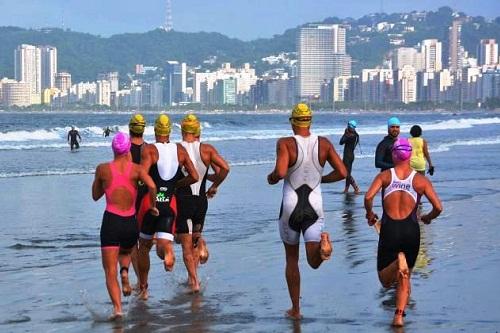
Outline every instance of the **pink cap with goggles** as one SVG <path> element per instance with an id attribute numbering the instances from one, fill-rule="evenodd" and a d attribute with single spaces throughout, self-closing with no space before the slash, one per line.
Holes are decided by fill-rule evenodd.
<path id="1" fill-rule="evenodd" d="M 127 153 L 130 151 L 131 143 L 130 139 L 128 135 L 122 132 L 118 132 L 114 137 L 112 141 L 112 146 L 113 152 L 117 155 L 122 155 Z"/>
<path id="2" fill-rule="evenodd" d="M 394 143 L 392 149 L 392 154 L 393 160 L 398 161 L 405 161 L 409 160 L 412 154 L 412 147 L 409 141 L 405 138 L 398 138 Z"/>

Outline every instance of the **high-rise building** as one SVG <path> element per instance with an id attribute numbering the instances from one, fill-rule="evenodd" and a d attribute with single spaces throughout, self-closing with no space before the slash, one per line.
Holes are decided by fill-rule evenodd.
<path id="1" fill-rule="evenodd" d="M 13 80 L 6 80 L 1 83 L 2 87 L 2 96 L 3 104 L 7 106 L 19 106 L 21 107 L 28 106 L 33 103 L 31 103 L 31 85 L 27 82 L 20 82 Z"/>
<path id="2" fill-rule="evenodd" d="M 104 81 L 108 81 L 110 84 L 110 88 L 112 93 L 116 93 L 119 89 L 119 73 L 117 72 L 109 72 L 107 73 L 102 73 L 98 74 L 97 80 Z"/>
<path id="3" fill-rule="evenodd" d="M 163 86 L 164 88 L 163 97 L 165 104 L 170 106 L 177 103 L 184 101 L 184 94 L 186 90 L 186 63 L 180 63 L 177 61 L 167 61 L 167 62 L 164 68 L 164 77 L 165 81 Z"/>
<path id="4" fill-rule="evenodd" d="M 42 91 L 45 89 L 55 88 L 55 80 L 57 72 L 57 48 L 52 46 L 40 46 L 41 60 L 41 87 Z"/>
<path id="5" fill-rule="evenodd" d="M 55 75 L 55 87 L 61 91 L 66 91 L 71 88 L 72 85 L 71 74 L 67 72 L 60 72 Z"/>
<path id="6" fill-rule="evenodd" d="M 335 73 L 339 71 L 339 61 L 335 61 L 335 54 L 346 54 L 345 33 L 345 28 L 339 25 L 325 24 L 310 24 L 300 29 L 298 36 L 297 46 L 298 60 L 298 77 L 297 94 L 302 98 L 308 98 L 320 95 L 321 85 L 325 80 L 328 81 L 335 77 Z"/>
<path id="7" fill-rule="evenodd" d="M 421 46 L 421 53 L 423 57 L 423 67 L 424 71 L 429 72 L 437 72 L 441 71 L 442 67 L 442 43 L 435 39 L 427 39 L 422 41 Z"/>
<path id="8" fill-rule="evenodd" d="M 98 80 L 96 83 L 96 103 L 94 104 L 100 105 L 104 105 L 111 106 L 111 85 L 109 81 L 103 80 Z"/>
<path id="9" fill-rule="evenodd" d="M 392 54 L 392 69 L 401 69 L 405 66 L 412 66 L 418 71 L 422 70 L 424 66 L 423 65 L 422 53 L 419 53 L 416 48 L 410 47 L 401 47 L 394 50 Z"/>
<path id="10" fill-rule="evenodd" d="M 215 93 L 215 105 L 235 105 L 237 101 L 236 98 L 236 87 L 237 83 L 235 78 L 229 78 L 227 79 L 223 79 L 217 80 L 214 87 Z"/>
<path id="11" fill-rule="evenodd" d="M 40 49 L 32 45 L 22 44 L 17 47 L 14 53 L 15 57 L 14 65 L 15 73 L 15 80 L 28 83 L 30 87 L 31 104 L 41 104 L 41 54 Z"/>
<path id="12" fill-rule="evenodd" d="M 417 101 L 417 80 L 416 73 L 415 69 L 411 66 L 405 66 L 400 70 L 398 70 L 395 74 L 397 81 L 396 89 L 398 98 L 398 100 L 406 104 Z"/>
<path id="13" fill-rule="evenodd" d="M 461 38 L 462 20 L 454 20 L 449 28 L 449 41 L 448 62 L 449 71 L 453 73 L 461 71 L 462 66 L 464 49 L 461 45 Z"/>
<path id="14" fill-rule="evenodd" d="M 478 64 L 480 65 L 493 66 L 497 65 L 499 60 L 498 45 L 495 39 L 482 39 L 478 47 Z"/>

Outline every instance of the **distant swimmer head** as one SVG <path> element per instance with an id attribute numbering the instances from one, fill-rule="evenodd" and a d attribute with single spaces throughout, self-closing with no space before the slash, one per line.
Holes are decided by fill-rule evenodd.
<path id="1" fill-rule="evenodd" d="M 394 143 L 392 149 L 392 156 L 394 161 L 406 161 L 410 159 L 412 152 L 412 147 L 409 141 L 405 138 L 399 137 Z"/>
<path id="2" fill-rule="evenodd" d="M 182 132 L 188 133 L 196 135 L 200 133 L 201 132 L 201 128 L 200 123 L 197 117 L 193 114 L 187 114 L 183 119 L 181 123 L 181 128 Z"/>
<path id="3" fill-rule="evenodd" d="M 388 127 L 392 127 L 395 126 L 399 127 L 401 125 L 400 120 L 396 117 L 393 117 L 389 118 L 387 123 Z"/>
<path id="4" fill-rule="evenodd" d="M 130 139 L 128 135 L 122 132 L 118 132 L 113 138 L 112 142 L 112 146 L 113 152 L 117 155 L 122 155 L 127 153 L 130 151 L 131 143 Z"/>
<path id="5" fill-rule="evenodd" d="M 422 129 L 419 125 L 415 125 L 411 127 L 410 132 L 411 136 L 414 137 L 420 137 L 422 133 Z"/>
<path id="6" fill-rule="evenodd" d="M 135 134 L 143 134 L 145 129 L 146 123 L 145 119 L 142 114 L 134 114 L 131 118 L 129 122 L 129 131 Z"/>
<path id="7" fill-rule="evenodd" d="M 154 130 L 156 136 L 166 136 L 170 135 L 171 129 L 171 124 L 170 120 L 168 116 L 164 114 L 160 114 L 157 118 L 155 122 Z"/>
<path id="8" fill-rule="evenodd" d="M 350 120 L 348 123 L 348 127 L 354 129 L 357 127 L 357 122 L 354 120 Z"/>
<path id="9" fill-rule="evenodd" d="M 292 114 L 290 118 L 290 122 L 295 126 L 300 127 L 309 127 L 311 126 L 312 118 L 312 112 L 308 105 L 304 103 L 300 103 L 296 105 L 295 105 L 293 109 L 292 110 Z"/>

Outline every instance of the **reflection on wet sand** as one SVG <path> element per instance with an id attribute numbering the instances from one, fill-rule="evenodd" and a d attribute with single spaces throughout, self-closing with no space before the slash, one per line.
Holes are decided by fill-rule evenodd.
<path id="1" fill-rule="evenodd" d="M 361 244 L 359 237 L 359 232 L 356 227 L 356 224 L 360 224 L 363 221 L 358 221 L 355 216 L 356 197 L 360 197 L 354 194 L 350 193 L 344 194 L 342 217 L 342 225 L 344 232 L 344 238 L 346 245 L 346 260 L 350 263 L 350 267 L 353 268 L 365 262 L 367 258 L 362 258 L 359 252 Z"/>

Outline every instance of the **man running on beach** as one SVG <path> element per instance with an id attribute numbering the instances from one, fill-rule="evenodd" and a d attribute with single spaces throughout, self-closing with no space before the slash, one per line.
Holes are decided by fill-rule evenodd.
<path id="1" fill-rule="evenodd" d="M 392 159 L 392 147 L 394 143 L 398 137 L 400 133 L 400 120 L 396 117 L 392 117 L 387 121 L 388 131 L 388 135 L 377 145 L 375 157 L 375 166 L 383 171 L 395 167 Z"/>
<path id="2" fill-rule="evenodd" d="M 156 143 L 146 145 L 143 149 L 141 157 L 141 165 L 153 179 L 157 189 L 157 207 L 159 211 L 159 216 L 155 216 L 148 212 L 144 215 L 140 235 L 139 246 L 140 298 L 148 299 L 148 275 L 150 267 L 149 253 L 153 243 L 153 237 L 156 232 L 156 247 L 157 255 L 163 260 L 165 271 L 172 271 L 175 260 L 172 241 L 174 240 L 176 212 L 176 200 L 174 193 L 177 188 L 187 186 L 198 181 L 198 175 L 186 151 L 181 145 L 170 142 L 171 123 L 168 115 L 160 114 L 155 122 L 155 135 Z M 146 195 L 141 204 L 141 210 L 149 206 Z M 182 174 L 181 167 L 186 169 L 187 177 Z"/>
<path id="3" fill-rule="evenodd" d="M 198 142 L 201 131 L 200 123 L 195 115 L 189 114 L 183 119 L 181 124 L 182 136 L 182 145 L 186 150 L 199 176 L 199 180 L 189 186 L 178 188 L 176 193 L 177 201 L 178 215 L 176 225 L 177 236 L 182 245 L 184 262 L 188 272 L 188 283 L 193 292 L 198 292 L 200 288 L 197 272 L 198 258 L 200 263 L 204 263 L 208 258 L 208 252 L 206 248 L 205 240 L 201 236 L 208 205 L 207 197 L 211 198 L 216 195 L 218 187 L 229 173 L 229 167 L 226 161 L 220 156 L 215 148 L 209 144 Z M 213 183 L 206 192 L 206 185 L 208 170 L 211 165 L 217 171 L 214 176 Z"/>
<path id="4" fill-rule="evenodd" d="M 277 156 L 275 168 L 267 177 L 269 184 L 274 185 L 284 178 L 283 195 L 280 213 L 279 224 L 280 235 L 285 248 L 286 258 L 286 277 L 292 308 L 287 311 L 287 315 L 293 319 L 301 319 L 299 300 L 300 296 L 300 275 L 298 263 L 299 255 L 299 238 L 302 231 L 305 244 L 308 263 L 313 269 L 317 269 L 323 261 L 330 259 L 332 248 L 328 233 L 323 231 L 324 225 L 322 198 L 320 183 L 327 183 L 339 181 L 345 178 L 347 174 L 346 168 L 331 143 L 327 138 L 317 136 L 310 133 L 310 128 L 312 120 L 312 112 L 306 104 L 300 103 L 293 108 L 290 121 L 294 136 L 280 138 L 277 143 Z M 327 175 L 322 176 L 323 168 L 327 161 L 334 170 Z"/>
<path id="5" fill-rule="evenodd" d="M 79 149 L 79 142 L 81 142 L 81 137 L 78 131 L 78 130 L 75 129 L 75 126 L 71 126 L 71 130 L 68 132 L 67 139 L 68 143 L 69 141 L 71 151 L 73 151 L 75 149 Z M 78 141 L 77 139 L 78 137 Z"/>
<path id="6" fill-rule="evenodd" d="M 130 139 L 126 134 L 118 132 L 113 139 L 112 144 L 114 155 L 113 161 L 101 164 L 96 168 L 95 177 L 92 187 L 92 197 L 96 202 L 105 194 L 106 202 L 106 209 L 103 217 L 100 234 L 101 244 L 102 263 L 105 272 L 106 284 L 113 306 L 113 314 L 109 319 L 115 319 L 123 316 L 121 302 L 120 289 L 117 278 L 117 264 L 119 264 L 123 296 L 131 295 L 131 289 L 128 277 L 128 270 L 130 262 L 130 254 L 137 241 L 138 235 L 134 201 L 137 191 L 137 181 L 142 180 L 150 190 L 151 215 L 158 215 L 155 202 L 156 198 L 156 188 L 154 182 L 142 167 L 134 164 L 130 161 Z"/>
<path id="7" fill-rule="evenodd" d="M 355 148 L 359 143 L 359 135 L 356 131 L 357 123 L 355 120 L 350 120 L 348 123 L 343 136 L 341 138 L 339 144 L 341 145 L 345 145 L 343 152 L 343 156 L 342 160 L 347 170 L 346 184 L 345 185 L 344 193 L 348 193 L 350 187 L 352 184 L 355 194 L 359 194 L 360 190 L 355 180 L 352 176 L 352 165 L 355 158 Z"/>
<path id="8" fill-rule="evenodd" d="M 133 114 L 129 121 L 129 133 L 131 140 L 131 148 L 130 150 L 133 163 L 140 165 L 142 149 L 145 144 L 143 137 L 144 129 L 145 131 L 146 121 L 142 114 Z M 135 201 L 136 213 L 137 215 L 141 214 L 141 218 L 145 213 L 145 211 L 139 212 L 140 204 L 145 194 L 147 194 L 148 190 L 144 183 L 140 182 L 138 184 L 137 196 Z M 138 242 L 132 251 L 131 256 L 132 265 L 137 278 L 137 288 L 140 288 L 140 279 L 138 261 Z M 140 230 L 142 221 L 142 218 L 138 224 L 138 230 Z"/>
<path id="9" fill-rule="evenodd" d="M 372 227 L 379 219 L 373 211 L 373 199 L 381 188 L 383 197 L 382 202 L 383 211 L 377 258 L 377 269 L 380 282 L 386 289 L 396 283 L 396 308 L 392 323 L 395 326 L 403 326 L 406 306 L 408 302 L 411 290 L 410 279 L 411 271 L 415 264 L 420 245 L 420 233 L 417 212 L 419 202 L 422 195 L 426 196 L 432 206 L 432 211 L 420 217 L 421 221 L 427 224 L 440 215 L 442 208 L 441 203 L 430 181 L 424 176 L 410 168 L 411 146 L 407 139 L 399 138 L 392 146 L 392 158 L 395 164 L 394 168 L 382 172 L 377 175 L 366 194 L 364 202 L 368 224 Z"/>

